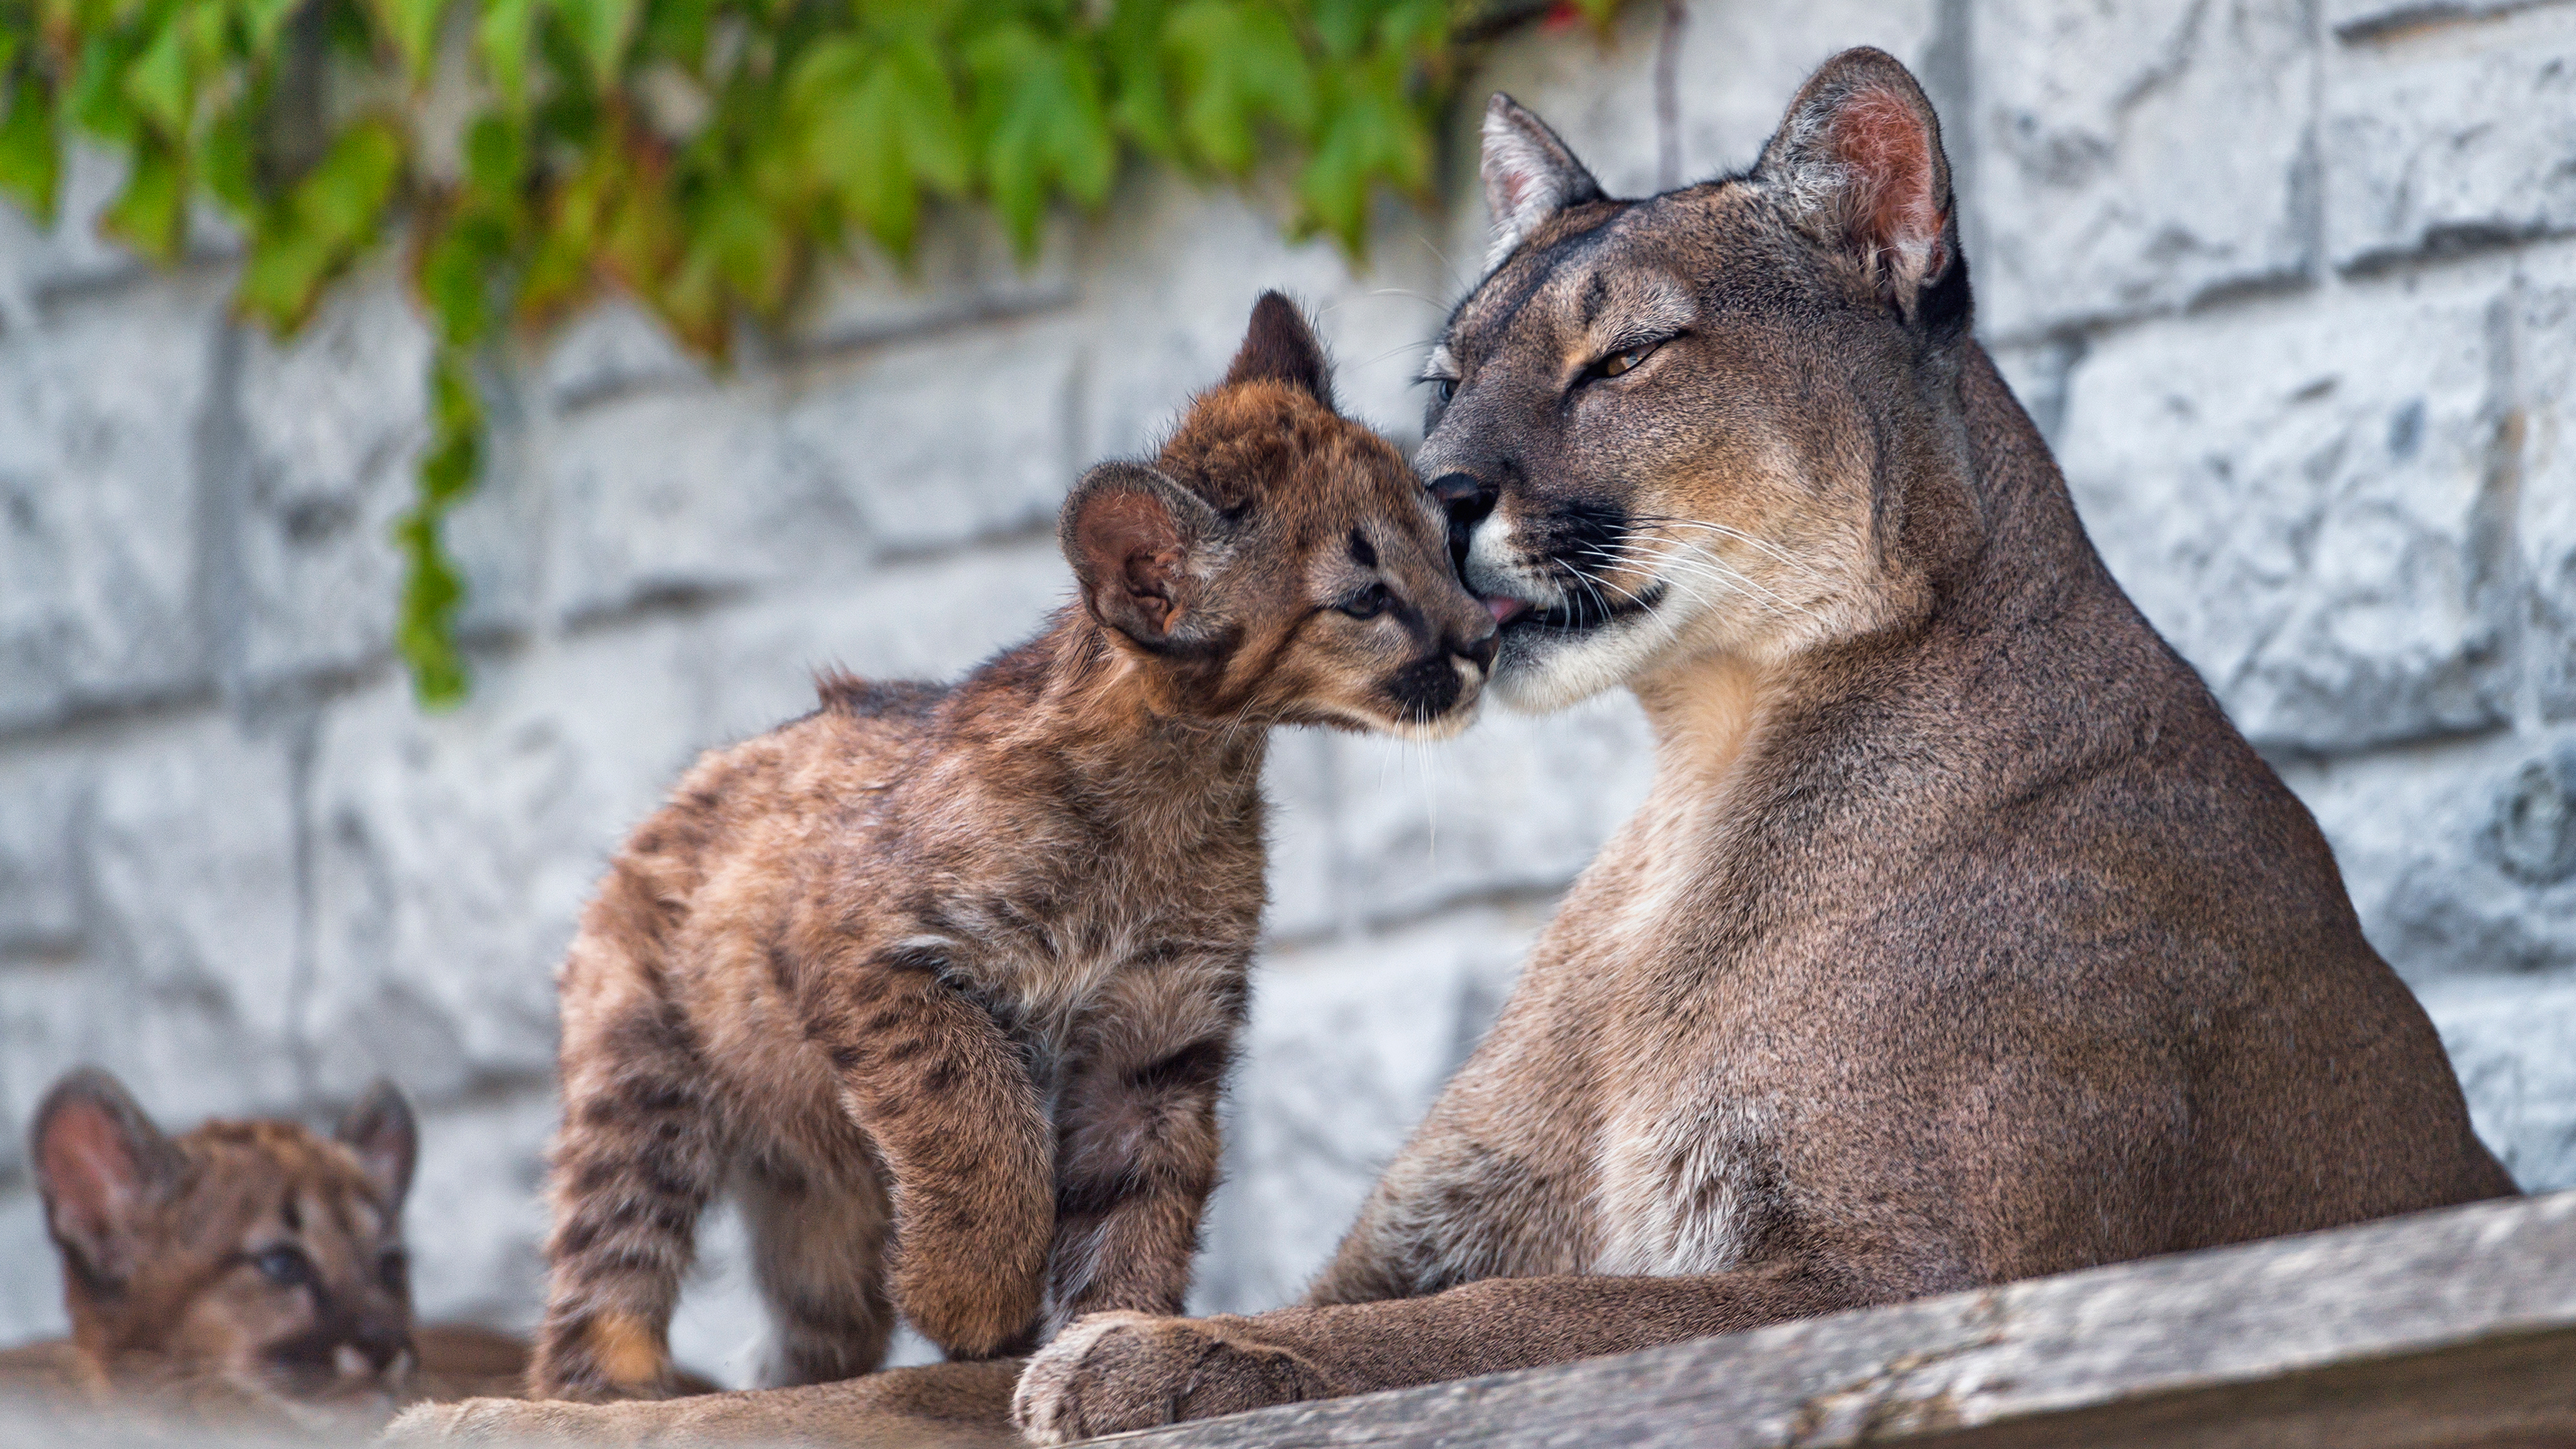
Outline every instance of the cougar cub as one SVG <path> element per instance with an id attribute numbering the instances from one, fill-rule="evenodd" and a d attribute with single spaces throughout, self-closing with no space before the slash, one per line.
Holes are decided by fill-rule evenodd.
<path id="1" fill-rule="evenodd" d="M 1393 446 L 1335 412 L 1321 348 L 1293 304 L 1265 294 L 1224 383 L 1199 397 L 1154 464 L 1108 463 L 1085 475 L 1062 508 L 1059 533 L 1080 600 L 954 686 L 824 678 L 816 712 L 700 761 L 614 862 L 561 969 L 563 1121 L 554 1155 L 550 1299 L 531 1386 L 546 1397 L 651 1397 L 670 1391 L 666 1330 L 700 1211 L 729 1185 L 750 1220 L 758 1279 L 777 1329 L 774 1382 L 837 1381 L 878 1365 L 897 1312 L 954 1357 L 1000 1354 L 1088 1311 L 1179 1309 L 1203 1202 L 1218 1174 L 1217 1099 L 1243 1013 L 1265 882 L 1261 769 L 1267 727 L 1280 722 L 1446 736 L 1471 718 L 1493 650 L 1492 616 L 1453 579 L 1442 518 Z"/>
<path id="2" fill-rule="evenodd" d="M 505 1336 L 465 1326 L 414 1328 L 400 1218 L 417 1148 L 414 1118 L 397 1088 L 379 1082 L 326 1140 L 290 1121 L 212 1121 L 176 1138 L 165 1137 L 123 1087 L 103 1070 L 80 1069 L 58 1081 L 38 1108 L 30 1153 L 62 1269 L 73 1338 L 0 1352 L 0 1395 L 111 1406 L 151 1416 L 252 1427 L 369 1432 L 404 1401 L 507 1392 L 527 1350 Z"/>

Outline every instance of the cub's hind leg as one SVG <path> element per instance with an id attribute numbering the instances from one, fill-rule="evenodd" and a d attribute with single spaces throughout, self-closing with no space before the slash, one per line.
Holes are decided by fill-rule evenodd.
<path id="1" fill-rule="evenodd" d="M 862 1145 L 852 1142 L 852 1160 L 842 1170 L 808 1173 L 780 1163 L 750 1163 L 738 1179 L 737 1196 L 751 1232 L 756 1279 L 771 1314 L 775 1343 L 765 1379 L 772 1388 L 835 1382 L 875 1371 L 884 1358 L 896 1318 L 887 1289 L 887 1246 L 892 1230 L 892 1211 L 881 1176 Z"/>
<path id="2" fill-rule="evenodd" d="M 726 1176 L 721 1116 L 687 1020 L 602 939 L 596 909 L 569 957 L 564 975 L 563 1116 L 551 1158 L 548 1304 L 528 1379 L 532 1397 L 581 1399 L 660 1398 L 679 1392 L 667 1348 L 668 1325 L 683 1275 L 691 1262 L 698 1219 Z"/>

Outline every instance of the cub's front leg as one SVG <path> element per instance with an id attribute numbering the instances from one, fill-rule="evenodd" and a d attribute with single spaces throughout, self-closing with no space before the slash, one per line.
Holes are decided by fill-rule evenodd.
<path id="1" fill-rule="evenodd" d="M 1217 1181 L 1221 1152 L 1217 1107 L 1243 1013 L 1245 964 L 1233 962 L 1172 965 L 1121 981 L 1091 1016 L 1089 1032 L 1070 1062 L 1058 1110 L 1056 1221 L 1048 1272 L 1047 1327 L 1056 1330 L 1087 1313 L 1114 1310 L 1177 1314 L 1186 1293 L 1202 1210 Z"/>
<path id="2" fill-rule="evenodd" d="M 1024 1345 L 1036 1324 L 1053 1212 L 1052 1144 L 1044 1112 L 1023 1058 L 986 1009 L 947 983 L 944 965 L 898 949 L 827 973 L 826 1000 L 807 1002 L 807 1035 L 828 1054 L 847 1108 L 874 1143 L 887 1169 L 895 1218 L 894 1299 L 907 1321 L 954 1358 L 979 1358 Z"/>

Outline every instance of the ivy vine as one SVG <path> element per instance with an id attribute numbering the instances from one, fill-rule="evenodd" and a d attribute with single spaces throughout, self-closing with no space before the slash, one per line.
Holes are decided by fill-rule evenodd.
<path id="1" fill-rule="evenodd" d="M 99 225 L 140 254 L 170 264 L 187 248 L 192 206 L 210 200 L 245 240 L 235 307 L 283 336 L 305 323 L 331 285 L 397 233 L 436 342 L 429 375 L 431 434 L 413 503 L 394 530 L 406 566 L 395 639 L 424 705 L 456 702 L 468 684 L 453 626 L 465 586 L 441 542 L 442 521 L 476 484 L 486 428 L 473 360 L 508 327 L 541 329 L 608 288 L 638 297 L 689 347 L 720 361 L 739 321 L 776 322 L 794 303 L 818 256 L 864 236 L 907 258 L 928 197 L 988 205 L 1026 261 L 1051 205 L 1101 206 L 1127 151 L 1197 174 L 1242 179 L 1275 150 L 1293 158 L 1296 233 L 1326 232 L 1358 256 L 1373 191 L 1423 194 L 1461 28 L 1462 0 L 0 0 L 0 188 L 50 225 L 72 136 L 122 152 L 126 178 Z M 1578 0 L 1555 8 L 1601 22 L 1618 0 Z"/>

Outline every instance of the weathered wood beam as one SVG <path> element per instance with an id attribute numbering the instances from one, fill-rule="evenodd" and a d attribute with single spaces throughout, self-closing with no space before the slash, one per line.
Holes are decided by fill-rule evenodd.
<path id="1" fill-rule="evenodd" d="M 1140 1449 L 1303 1449 L 1307 1446 L 1481 1445 L 1507 1449 L 1721 1449 L 1933 1439 L 1949 1446 L 2576 1445 L 2576 1191 L 2094 1269 L 1564 1366 L 1266 1411 L 1100 1441 Z"/>

